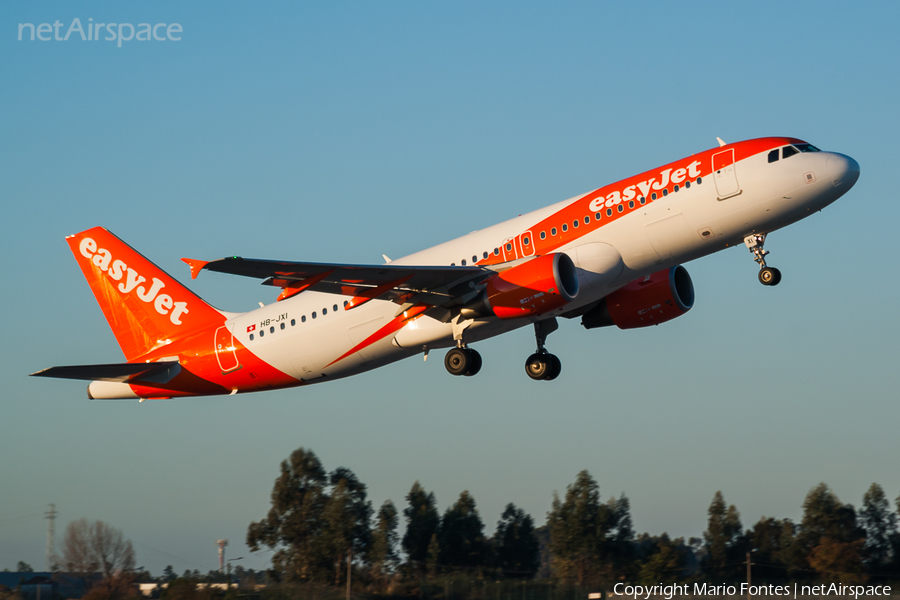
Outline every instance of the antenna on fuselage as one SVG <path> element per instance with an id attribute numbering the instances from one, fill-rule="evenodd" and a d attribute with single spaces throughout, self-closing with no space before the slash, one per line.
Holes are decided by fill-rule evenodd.
<path id="1" fill-rule="evenodd" d="M 716 139 L 720 147 L 723 147 L 727 144 L 721 138 L 717 136 Z"/>

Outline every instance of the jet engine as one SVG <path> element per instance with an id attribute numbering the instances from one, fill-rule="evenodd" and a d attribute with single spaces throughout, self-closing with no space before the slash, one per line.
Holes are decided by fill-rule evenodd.
<path id="1" fill-rule="evenodd" d="M 582 325 L 587 329 L 615 325 L 621 329 L 628 329 L 657 325 L 682 315 L 692 308 L 694 301 L 694 290 L 690 276 L 683 266 L 677 265 L 632 282 L 607 296 L 595 307 L 582 316 Z"/>
<path id="2" fill-rule="evenodd" d="M 543 314 L 561 307 L 574 299 L 578 294 L 579 282 L 576 268 L 571 258 L 563 253 L 552 253 L 534 259 L 499 273 L 487 281 L 486 287 L 479 297 L 470 305 L 463 308 L 461 312 L 465 318 L 476 318 L 493 314 L 501 319 L 511 319 Z"/>

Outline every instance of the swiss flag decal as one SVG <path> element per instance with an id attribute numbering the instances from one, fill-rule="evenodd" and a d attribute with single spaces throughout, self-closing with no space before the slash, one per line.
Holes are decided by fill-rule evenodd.
<path id="1" fill-rule="evenodd" d="M 254 324 L 247 327 L 247 333 L 255 331 L 256 327 L 256 324 Z"/>

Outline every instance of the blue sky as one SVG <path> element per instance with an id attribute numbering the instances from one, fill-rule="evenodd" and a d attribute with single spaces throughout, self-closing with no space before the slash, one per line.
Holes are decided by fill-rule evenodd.
<path id="1" fill-rule="evenodd" d="M 897 497 L 898 354 L 896 156 L 900 5 L 882 2 L 717 3 L 419 3 L 143 2 L 4 2 L 0 8 L 0 194 L 5 215 L 2 242 L 3 431 L 0 443 L 0 570 L 21 560 L 43 567 L 47 503 L 58 505 L 57 540 L 68 521 L 87 516 L 119 527 L 135 544 L 139 563 L 157 574 L 167 565 L 206 571 L 216 566 L 215 539 L 231 539 L 228 555 L 247 567 L 264 568 L 270 553 L 249 554 L 242 544 L 248 523 L 265 515 L 279 462 L 300 445 L 314 450 L 329 469 L 346 465 L 367 484 L 376 506 L 389 497 L 399 505 L 415 479 L 435 492 L 442 510 L 468 488 L 491 532 L 506 502 L 515 502 L 542 523 L 553 496 L 587 468 L 599 482 L 602 496 L 628 494 L 638 531 L 700 536 L 716 489 L 740 510 L 745 527 L 764 516 L 799 518 L 805 492 L 822 480 L 855 506 L 873 480 Z M 123 357 L 64 242 L 64 236 L 97 225 L 106 226 L 218 307 L 239 312 L 273 300 L 273 291 L 251 280 L 209 273 L 192 282 L 181 256 L 211 259 L 229 255 L 315 261 L 380 262 L 382 252 L 395 258 L 715 145 L 765 135 L 793 135 L 858 159 L 863 174 L 852 192 L 823 212 L 769 236 L 770 262 L 785 274 L 779 288 L 760 287 L 749 252 L 736 248 L 688 264 L 698 297 L 694 309 L 682 318 L 647 331 L 586 330 L 566 320 L 547 344 L 563 361 L 563 376 L 552 384 L 531 382 L 522 371 L 534 339 L 527 329 L 479 344 L 485 367 L 475 378 L 453 378 L 443 370 L 442 355 L 413 359 L 361 376 L 311 388 L 237 397 L 137 403 L 87 401 L 82 382 L 29 379 L 26 374 L 52 365 L 116 362 Z M 17 41 L 18 23 L 70 22 L 180 23 L 181 41 Z"/>

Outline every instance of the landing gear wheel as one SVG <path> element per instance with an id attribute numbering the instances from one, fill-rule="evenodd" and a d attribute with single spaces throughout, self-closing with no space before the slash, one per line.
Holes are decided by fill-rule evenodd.
<path id="1" fill-rule="evenodd" d="M 776 268 L 772 267 L 764 267 L 760 269 L 758 278 L 763 285 L 770 286 L 778 285 L 782 278 L 780 271 Z"/>
<path id="2" fill-rule="evenodd" d="M 478 352 L 469 348 L 453 348 L 445 355 L 445 367 L 450 374 L 458 376 L 461 375 L 472 376 L 476 374 L 480 371 L 482 364 L 482 358 Z"/>
<path id="3" fill-rule="evenodd" d="M 535 353 L 528 357 L 525 364 L 525 370 L 529 377 L 534 380 L 544 380 L 550 371 L 550 365 L 547 359 L 551 355 Z"/>
<path id="4" fill-rule="evenodd" d="M 549 381 L 556 379 L 560 375 L 561 371 L 561 363 L 560 359 L 556 356 L 551 354 L 547 356 L 550 361 L 550 367 L 549 372 L 545 379 Z"/>
<path id="5" fill-rule="evenodd" d="M 470 355 L 470 359 L 471 363 L 467 370 L 464 374 L 466 376 L 473 376 L 477 374 L 480 370 L 482 366 L 482 359 L 479 353 L 473 349 L 467 348 L 466 350 Z"/>
<path id="6" fill-rule="evenodd" d="M 471 360 L 469 353 L 463 348 L 453 348 L 445 355 L 445 367 L 450 374 L 457 376 L 464 375 L 469 368 Z"/>
<path id="7" fill-rule="evenodd" d="M 526 361 L 525 367 L 527 375 L 534 380 L 552 380 L 557 378 L 561 371 L 561 363 L 557 356 L 547 353 L 534 353 Z"/>

